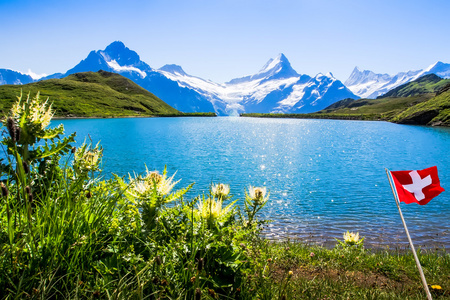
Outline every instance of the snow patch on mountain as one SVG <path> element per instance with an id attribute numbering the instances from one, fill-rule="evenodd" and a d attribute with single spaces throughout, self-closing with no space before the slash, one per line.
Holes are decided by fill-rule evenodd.
<path id="1" fill-rule="evenodd" d="M 287 110 L 291 108 L 296 104 L 304 97 L 305 93 L 305 89 L 312 86 L 313 85 L 312 81 L 304 84 L 298 84 L 293 87 L 293 91 L 289 95 L 289 96 L 282 100 L 278 102 L 279 106 L 276 108 L 282 111 L 287 109 Z"/>
<path id="2" fill-rule="evenodd" d="M 119 65 L 115 59 L 107 61 L 106 60 L 107 65 L 115 71 L 119 73 L 122 72 L 135 72 L 139 73 L 142 78 L 144 78 L 147 76 L 146 72 L 143 71 L 135 67 L 131 66 L 123 66 Z"/>

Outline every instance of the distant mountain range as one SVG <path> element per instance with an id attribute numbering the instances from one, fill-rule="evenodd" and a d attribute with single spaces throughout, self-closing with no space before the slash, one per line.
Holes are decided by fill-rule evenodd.
<path id="1" fill-rule="evenodd" d="M 231 80 L 225 84 L 220 84 L 187 74 L 179 65 L 166 65 L 159 69 L 154 69 L 140 59 L 139 55 L 125 46 L 122 42 L 118 41 L 112 43 L 103 50 L 91 51 L 86 58 L 67 72 L 55 74 L 39 79 L 62 78 L 74 73 L 103 70 L 120 74 L 130 79 L 137 84 L 151 92 L 176 109 L 183 112 L 215 112 L 219 115 L 231 115 L 241 113 L 308 113 L 321 110 L 338 101 L 347 98 L 374 98 L 400 85 L 416 79 L 423 75 L 434 73 L 445 78 L 450 77 L 450 65 L 439 62 L 424 70 L 404 72 L 393 76 L 385 74 L 376 74 L 370 71 L 361 71 L 356 67 L 344 85 L 330 73 L 317 75 L 313 77 L 297 73 L 291 66 L 285 55 L 280 54 L 274 59 L 270 59 L 257 74 Z M 0 69 L 0 84 L 24 84 L 36 81 L 31 76 L 10 70 Z"/>
<path id="2" fill-rule="evenodd" d="M 291 66 L 285 55 L 280 54 L 274 59 L 270 59 L 259 72 L 253 75 L 235 79 L 223 84 L 219 84 L 186 74 L 179 65 L 163 66 L 159 71 L 167 77 L 177 82 L 180 86 L 192 89 L 203 95 L 212 102 L 223 104 L 225 113 L 230 114 L 241 112 L 271 112 L 292 113 L 301 112 L 306 113 L 319 110 L 343 98 L 352 97 L 359 98 L 352 93 L 338 80 L 330 74 L 319 74 L 314 77 L 306 75 L 299 75 Z"/>
<path id="3" fill-rule="evenodd" d="M 237 114 L 241 112 L 299 112 L 306 113 L 320 110 L 337 101 L 347 97 L 359 98 L 329 73 L 325 75 L 319 74 L 314 77 L 306 75 L 299 75 L 291 66 L 287 58 L 281 53 L 276 59 L 272 59 L 257 73 L 251 76 L 235 79 L 223 84 L 219 84 L 186 74 L 180 66 L 174 65 L 166 65 L 158 70 L 152 68 L 146 63 L 142 61 L 137 53 L 129 49 L 121 42 L 114 42 L 103 50 L 91 51 L 87 57 L 71 69 L 64 73 L 55 74 L 40 79 L 57 78 L 62 78 L 75 73 L 91 71 L 96 72 L 100 70 L 118 73 L 130 79 L 142 87 L 153 93 L 171 106 L 183 112 L 203 112 L 214 111 L 220 115 Z M 34 81 L 30 76 L 15 72 L 14 76 L 10 75 L 11 70 L 0 70 L 0 78 L 6 78 L 0 83 L 5 84 L 25 84 Z"/>
<path id="4" fill-rule="evenodd" d="M 450 78 L 450 64 L 439 62 L 437 62 L 425 69 L 405 72 L 401 72 L 393 76 L 386 74 L 377 74 L 368 70 L 361 71 L 357 66 L 353 71 L 348 79 L 344 83 L 352 92 L 362 98 L 374 99 L 399 86 L 415 80 L 425 75 L 434 74 L 443 78 Z"/>

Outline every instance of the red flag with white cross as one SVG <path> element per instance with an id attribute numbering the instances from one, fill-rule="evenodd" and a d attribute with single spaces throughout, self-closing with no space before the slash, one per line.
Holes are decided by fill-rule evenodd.
<path id="1" fill-rule="evenodd" d="M 440 185 L 437 168 L 436 166 L 421 170 L 405 171 L 391 171 L 392 178 L 393 178 L 399 201 L 404 202 L 407 204 L 413 203 L 417 203 L 420 205 L 425 205 L 433 198 L 439 195 L 444 189 Z"/>

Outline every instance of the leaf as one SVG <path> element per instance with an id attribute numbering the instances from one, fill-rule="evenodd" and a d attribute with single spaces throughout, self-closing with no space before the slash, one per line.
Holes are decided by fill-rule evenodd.
<path id="1" fill-rule="evenodd" d="M 164 202 L 168 203 L 169 202 L 173 201 L 180 198 L 190 190 L 194 184 L 195 183 L 191 183 L 188 187 L 179 190 L 174 193 L 172 193 L 165 198 L 164 197 Z"/>
<path id="2" fill-rule="evenodd" d="M 71 148 L 70 143 L 76 142 L 75 141 L 75 132 L 68 137 L 61 140 L 49 146 L 47 143 L 43 146 L 37 148 L 36 150 L 30 151 L 30 157 L 32 160 L 36 160 L 48 157 L 53 155 L 62 154 L 68 153 L 68 152 Z"/>
<path id="3" fill-rule="evenodd" d="M 64 133 L 64 128 L 62 124 L 61 123 L 58 127 L 49 129 L 43 130 L 43 135 L 39 134 L 36 134 L 36 138 L 37 137 L 41 139 L 53 139 L 57 137 L 59 135 Z"/>

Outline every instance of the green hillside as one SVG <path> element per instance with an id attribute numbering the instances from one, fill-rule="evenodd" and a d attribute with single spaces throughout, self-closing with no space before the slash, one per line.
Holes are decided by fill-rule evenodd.
<path id="1" fill-rule="evenodd" d="M 391 121 L 404 124 L 418 124 L 431 125 L 450 126 L 450 90 L 448 90 L 427 101 L 416 105 L 407 109 L 393 118 Z"/>
<path id="2" fill-rule="evenodd" d="M 360 119 L 375 120 L 386 120 L 388 121 L 406 109 L 433 98 L 433 94 L 428 93 L 426 94 L 407 97 L 393 97 L 377 99 L 363 99 L 355 100 L 352 102 L 348 102 L 333 109 L 327 108 L 317 113 L 331 116 L 335 115 L 360 116 Z"/>
<path id="3" fill-rule="evenodd" d="M 174 115 L 180 115 L 181 113 L 164 102 L 153 94 L 134 83 L 130 80 L 118 74 L 103 71 L 72 74 L 62 79 L 51 79 L 23 85 L 6 85 L 0 86 L 0 109 L 3 115 L 7 113 L 15 101 L 22 90 L 24 94 L 31 93 L 32 97 L 39 91 L 42 99 L 49 97 L 49 101 L 53 104 L 53 108 L 57 117 L 110 117 L 133 116 Z"/>

